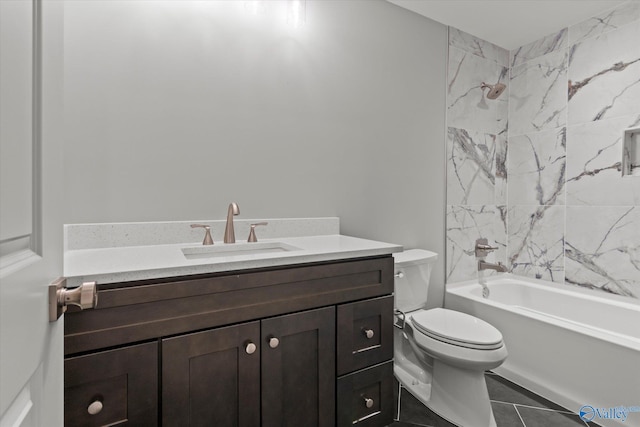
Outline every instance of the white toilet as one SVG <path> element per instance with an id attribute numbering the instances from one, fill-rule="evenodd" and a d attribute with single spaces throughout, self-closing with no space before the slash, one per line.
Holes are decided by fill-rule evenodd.
<path id="1" fill-rule="evenodd" d="M 394 343 L 394 373 L 399 382 L 430 409 L 448 421 L 461 427 L 495 427 L 496 423 L 492 412 L 483 372 L 501 365 L 508 355 L 500 332 L 487 322 L 464 313 L 441 308 L 425 309 L 431 269 L 438 254 L 423 250 L 409 250 L 395 255 L 395 294 L 396 324 L 404 329 L 395 328 Z"/>

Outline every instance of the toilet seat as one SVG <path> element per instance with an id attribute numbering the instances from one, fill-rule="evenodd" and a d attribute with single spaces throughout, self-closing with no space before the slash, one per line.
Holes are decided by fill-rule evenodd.
<path id="1" fill-rule="evenodd" d="M 480 350 L 494 350 L 504 346 L 502 334 L 493 326 L 482 320 L 461 312 L 440 308 L 425 310 L 418 310 L 412 313 L 410 320 L 416 331 L 438 341 L 466 348 Z"/>

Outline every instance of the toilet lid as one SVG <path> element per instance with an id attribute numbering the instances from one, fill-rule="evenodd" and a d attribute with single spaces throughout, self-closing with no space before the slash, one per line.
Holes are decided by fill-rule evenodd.
<path id="1" fill-rule="evenodd" d="M 440 308 L 426 310 L 419 310 L 411 315 L 411 319 L 412 325 L 420 332 L 436 340 L 464 347 L 489 350 L 498 348 L 503 345 L 503 339 L 501 334 L 495 327 L 484 321 L 468 314 L 452 310 Z"/>

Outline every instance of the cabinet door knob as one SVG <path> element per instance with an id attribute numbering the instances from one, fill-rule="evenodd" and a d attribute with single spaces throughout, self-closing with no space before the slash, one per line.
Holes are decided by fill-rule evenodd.
<path id="1" fill-rule="evenodd" d="M 99 413 L 100 413 L 103 408 L 103 404 L 100 400 L 96 400 L 90 404 L 87 409 L 87 412 L 91 415 L 95 415 Z"/>
<path id="2" fill-rule="evenodd" d="M 247 354 L 253 354 L 256 350 L 257 348 L 255 344 L 251 342 L 250 342 L 246 344 L 245 350 Z"/>
<path id="3" fill-rule="evenodd" d="M 368 339 L 369 339 L 373 338 L 374 334 L 374 331 L 371 329 L 364 329 L 363 332 Z"/>
<path id="4" fill-rule="evenodd" d="M 373 407 L 374 401 L 373 399 L 367 398 L 365 396 L 364 401 L 365 405 L 368 409 L 369 408 Z"/>
<path id="5" fill-rule="evenodd" d="M 279 339 L 275 337 L 271 337 L 269 340 L 269 346 L 274 349 L 278 347 L 279 343 Z"/>

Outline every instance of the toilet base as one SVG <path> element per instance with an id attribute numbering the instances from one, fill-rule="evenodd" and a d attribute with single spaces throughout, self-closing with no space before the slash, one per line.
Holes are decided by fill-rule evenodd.
<path id="1" fill-rule="evenodd" d="M 445 364 L 438 360 L 434 360 L 434 366 L 431 399 L 428 406 L 436 413 L 454 424 L 462 426 L 496 427 L 496 425 L 489 398 L 483 371 L 464 369 Z"/>
<path id="2" fill-rule="evenodd" d="M 411 391 L 412 395 L 420 400 L 424 405 L 430 399 L 431 393 L 431 384 L 418 380 L 403 368 L 397 365 L 394 365 L 394 374 L 396 378 L 403 387 Z"/>
<path id="3" fill-rule="evenodd" d="M 497 427 L 491 407 L 483 371 L 470 370 L 458 368 L 443 363 L 434 359 L 432 384 L 427 384 L 416 379 L 407 372 L 402 366 L 394 365 L 394 373 L 399 382 L 415 397 L 435 413 L 446 420 L 460 427 Z"/>

